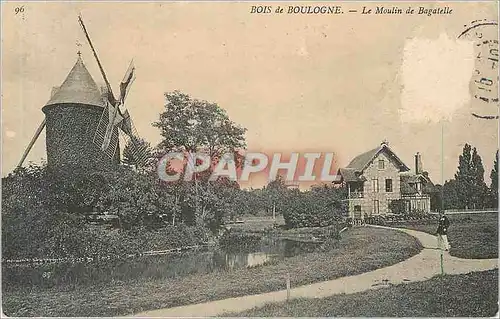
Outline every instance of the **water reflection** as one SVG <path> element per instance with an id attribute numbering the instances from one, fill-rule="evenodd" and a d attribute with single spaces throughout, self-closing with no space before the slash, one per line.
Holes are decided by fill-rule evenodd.
<path id="1" fill-rule="evenodd" d="M 318 244 L 297 241 L 286 239 L 266 238 L 261 241 L 260 247 L 245 251 L 233 251 L 239 249 L 229 248 L 220 250 L 214 253 L 215 268 L 232 269 L 236 268 L 253 267 L 258 266 L 289 257 L 292 257 L 302 253 L 311 252 L 318 248 Z"/>
<path id="2" fill-rule="evenodd" d="M 205 274 L 216 272 L 230 271 L 238 268 L 253 267 L 276 262 L 283 259 L 316 250 L 319 244 L 299 242 L 290 240 L 271 238 L 266 238 L 256 247 L 243 249 L 236 247 L 217 248 L 184 252 L 176 254 L 157 256 L 145 256 L 138 258 L 97 263 L 57 264 L 48 264 L 35 267 L 19 268 L 2 267 L 3 275 L 15 278 L 18 284 L 44 285 L 48 284 L 53 285 L 65 283 L 83 284 L 87 283 L 104 282 L 112 280 L 124 280 L 148 278 L 158 279 L 167 278 L 179 278 L 195 274 Z M 48 271 L 57 274 L 49 279 L 42 277 L 43 273 Z"/>

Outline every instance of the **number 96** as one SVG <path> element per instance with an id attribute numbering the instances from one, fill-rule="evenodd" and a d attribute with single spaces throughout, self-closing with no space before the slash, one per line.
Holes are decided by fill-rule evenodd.
<path id="1" fill-rule="evenodd" d="M 15 10 L 14 9 L 16 15 L 19 13 L 23 13 L 24 11 L 24 6 L 19 6 L 21 7 L 16 7 Z"/>

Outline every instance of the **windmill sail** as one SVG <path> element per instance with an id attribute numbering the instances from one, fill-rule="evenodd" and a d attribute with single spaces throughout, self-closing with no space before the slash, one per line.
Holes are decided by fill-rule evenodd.
<path id="1" fill-rule="evenodd" d="M 41 124 L 40 124 L 33 137 L 31 140 L 22 156 L 22 157 L 18 164 L 18 167 L 21 167 L 24 161 L 25 160 L 36 141 L 44 128 L 46 124 L 46 120 L 44 117 L 44 119 Z"/>
<path id="2" fill-rule="evenodd" d="M 121 83 L 120 84 L 120 101 L 123 106 L 126 97 L 130 89 L 131 85 L 135 79 L 135 67 L 133 63 L 133 61 L 132 60 L 127 71 Z"/>
<path id="3" fill-rule="evenodd" d="M 112 129 L 111 132 L 108 132 L 108 128 L 110 125 L 110 115 L 113 111 L 114 108 L 107 103 L 105 108 L 103 111 L 96 130 L 93 141 L 96 144 L 101 147 L 101 149 L 110 159 L 114 158 L 118 145 L 119 139 L 119 135 L 117 129 Z"/>
<path id="4" fill-rule="evenodd" d="M 111 104 L 114 105 L 116 104 L 116 100 L 114 97 L 114 95 L 110 84 L 105 73 L 96 51 L 93 45 L 89 35 L 87 31 L 82 18 L 79 14 L 78 19 L 81 27 L 85 35 L 91 49 L 96 60 L 102 76 L 105 82 L 107 89 L 107 97 Z"/>
<path id="5" fill-rule="evenodd" d="M 102 151 L 106 153 L 111 158 L 115 155 L 119 136 L 117 128 L 120 128 L 125 134 L 126 138 L 130 141 L 131 147 L 131 152 L 133 156 L 139 163 L 145 161 L 149 154 L 149 146 L 144 147 L 144 143 L 139 137 L 128 112 L 124 105 L 126 97 L 135 78 L 135 67 L 132 60 L 120 85 L 120 94 L 117 101 L 114 96 L 111 86 L 109 82 L 84 24 L 81 15 L 78 19 L 81 27 L 91 48 L 100 70 L 106 86 L 106 88 L 103 93 L 106 101 L 106 105 L 99 122 L 94 138 L 94 142 L 100 146 Z"/>
<path id="6" fill-rule="evenodd" d="M 134 160 L 138 166 L 144 166 L 146 163 L 150 155 L 150 149 L 148 145 L 140 138 L 136 129 L 129 115 L 128 111 L 124 112 L 124 119 L 121 123 L 122 130 L 125 134 L 127 142 L 130 148 L 130 151 Z M 125 117 L 126 115 L 129 117 Z"/>

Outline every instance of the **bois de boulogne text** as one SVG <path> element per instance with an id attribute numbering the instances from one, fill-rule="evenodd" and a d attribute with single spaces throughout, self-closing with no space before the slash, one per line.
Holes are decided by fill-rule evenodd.
<path id="1" fill-rule="evenodd" d="M 304 14 L 329 15 L 346 14 L 379 15 L 424 15 L 428 16 L 437 15 L 448 15 L 453 13 L 453 9 L 447 6 L 439 7 L 432 5 L 428 7 L 424 6 L 409 6 L 405 7 L 393 6 L 363 6 L 360 8 L 347 8 L 341 5 L 329 6 L 299 5 L 278 6 L 262 5 L 258 6 L 252 5 L 250 8 L 250 13 L 255 14 Z"/>

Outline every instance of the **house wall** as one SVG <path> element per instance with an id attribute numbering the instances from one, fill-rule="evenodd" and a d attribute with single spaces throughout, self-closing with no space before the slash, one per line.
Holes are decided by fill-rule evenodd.
<path id="1" fill-rule="evenodd" d="M 423 196 L 413 197 L 408 197 L 409 201 L 409 205 L 408 210 L 411 211 L 417 211 L 415 210 L 421 211 L 426 213 L 430 213 L 430 196 L 426 196 L 424 194 Z"/>
<path id="2" fill-rule="evenodd" d="M 393 200 L 401 198 L 399 169 L 393 161 L 388 158 L 384 152 L 381 152 L 370 164 L 363 173 L 363 175 L 366 179 L 364 186 L 364 198 L 360 199 L 350 199 L 350 217 L 354 217 L 354 205 L 361 205 L 361 216 L 367 215 L 368 216 L 382 215 L 388 213 L 388 200 Z M 385 179 L 392 179 L 392 192 L 386 192 L 385 185 Z M 378 192 L 374 191 L 372 179 L 378 179 Z M 379 159 L 384 159 L 384 169 L 378 169 Z M 375 212 L 374 200 L 378 200 L 379 204 L 379 213 Z"/>

